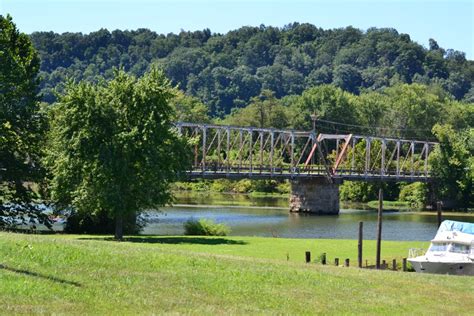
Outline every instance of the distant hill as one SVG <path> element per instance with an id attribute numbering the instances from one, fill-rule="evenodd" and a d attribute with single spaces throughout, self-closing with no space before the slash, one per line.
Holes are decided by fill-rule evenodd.
<path id="1" fill-rule="evenodd" d="M 89 34 L 73 33 L 34 32 L 31 38 L 41 57 L 42 93 L 46 102 L 53 102 L 55 98 L 52 90 L 64 83 L 67 78 L 96 80 L 98 75 L 110 76 L 114 67 L 122 67 L 133 74 L 140 75 L 154 62 L 161 64 L 169 77 L 185 92 L 199 98 L 210 107 L 212 116 L 221 116 L 231 112 L 232 108 L 245 106 L 252 97 L 259 95 L 262 88 L 274 91 L 276 97 L 300 93 L 309 87 L 331 82 L 345 90 L 356 94 L 365 89 L 376 90 L 402 82 L 409 83 L 439 84 L 458 100 L 474 101 L 474 62 L 466 59 L 464 53 L 439 47 L 435 40 L 430 39 L 428 49 L 412 41 L 408 34 L 400 34 L 394 29 L 383 29 L 371 28 L 365 32 L 352 27 L 324 30 L 313 25 L 294 23 L 281 28 L 264 26 L 254 27 L 243 27 L 225 34 L 216 34 L 208 30 L 162 35 L 143 28 L 135 31 L 108 30 L 104 29 Z"/>

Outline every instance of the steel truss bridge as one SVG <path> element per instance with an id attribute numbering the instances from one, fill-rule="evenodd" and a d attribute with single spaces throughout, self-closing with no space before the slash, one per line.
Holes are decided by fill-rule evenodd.
<path id="1" fill-rule="evenodd" d="M 326 178 L 331 182 L 346 180 L 363 181 L 403 181 L 407 182 L 422 181 L 426 182 L 432 179 L 428 158 L 437 142 L 346 134 L 326 134 L 309 131 L 288 130 L 268 128 L 244 127 L 176 122 L 175 126 L 180 134 L 188 138 L 191 144 L 194 156 L 192 169 L 188 171 L 189 178 L 253 178 L 262 179 L 281 178 L 285 179 Z"/>

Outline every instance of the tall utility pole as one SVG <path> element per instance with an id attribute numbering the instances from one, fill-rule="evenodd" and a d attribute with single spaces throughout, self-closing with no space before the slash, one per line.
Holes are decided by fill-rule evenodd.
<path id="1" fill-rule="evenodd" d="M 316 113 L 314 112 L 310 115 L 312 122 L 312 129 L 313 133 L 316 133 L 316 121 L 318 117 Z"/>
<path id="2" fill-rule="evenodd" d="M 376 269 L 380 269 L 381 251 L 381 246 L 382 226 L 382 222 L 383 202 L 383 192 L 382 183 L 380 183 L 379 190 L 379 202 L 378 207 L 377 228 L 377 234 L 376 255 Z"/>

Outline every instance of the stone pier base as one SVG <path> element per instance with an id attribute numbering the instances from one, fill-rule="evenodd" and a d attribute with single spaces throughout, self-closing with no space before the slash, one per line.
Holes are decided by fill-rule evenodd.
<path id="1" fill-rule="evenodd" d="M 290 206 L 290 212 L 300 212 L 312 214 L 339 214 L 339 188 L 338 184 L 330 183 L 324 178 L 318 178 L 316 179 L 306 179 L 292 180 L 291 183 Z"/>

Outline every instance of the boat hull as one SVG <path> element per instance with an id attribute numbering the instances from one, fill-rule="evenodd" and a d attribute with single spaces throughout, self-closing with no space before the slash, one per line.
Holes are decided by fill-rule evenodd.
<path id="1" fill-rule="evenodd" d="M 411 264 L 416 272 L 423 273 L 445 274 L 458 275 L 474 275 L 474 262 L 437 262 L 423 261 L 412 259 L 413 260 L 408 260 Z"/>

